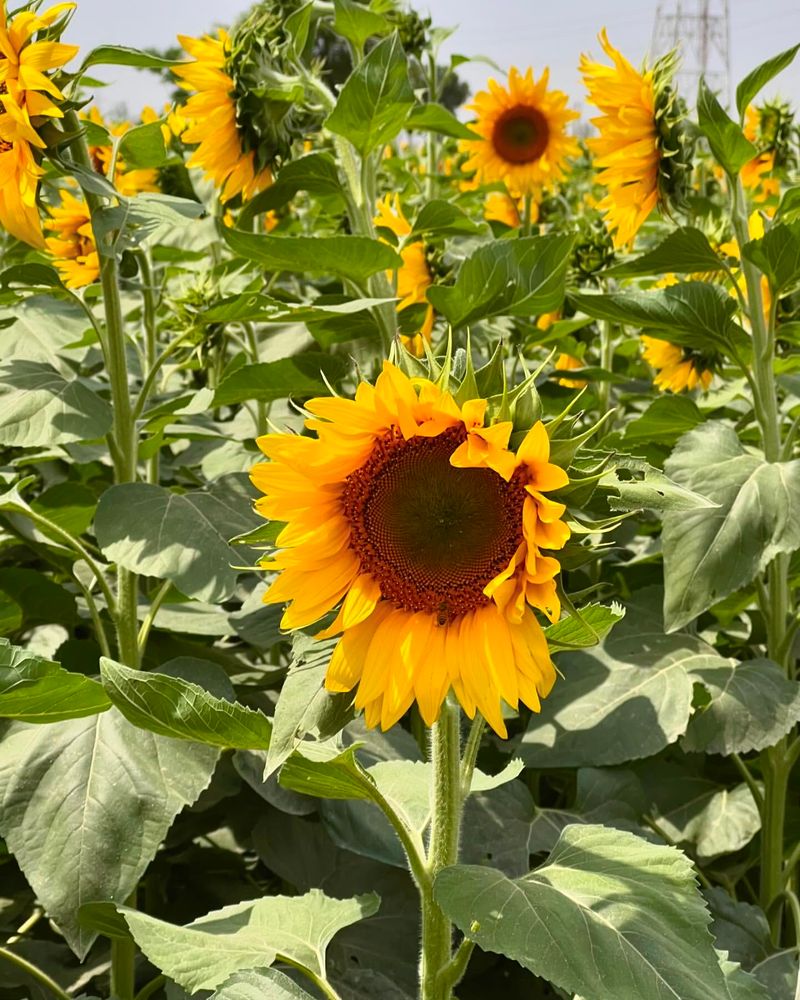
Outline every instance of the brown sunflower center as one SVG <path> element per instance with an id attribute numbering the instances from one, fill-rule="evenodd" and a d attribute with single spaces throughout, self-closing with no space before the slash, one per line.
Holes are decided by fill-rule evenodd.
<path id="1" fill-rule="evenodd" d="M 528 163 L 538 160 L 546 150 L 549 139 L 549 128 L 546 116 L 538 109 L 530 106 L 520 105 L 504 111 L 497 119 L 492 134 L 492 143 L 499 156 L 507 162 L 516 163 Z"/>
<path id="2" fill-rule="evenodd" d="M 489 601 L 483 593 L 484 586 L 507 565 L 522 540 L 522 509 L 525 497 L 524 483 L 516 476 L 508 483 L 492 470 L 454 468 L 449 458 L 466 436 L 463 426 L 453 427 L 433 438 L 415 437 L 407 441 L 398 434 L 388 434 L 379 441 L 367 462 L 347 478 L 342 496 L 344 513 L 351 527 L 351 545 L 360 558 L 362 570 L 380 581 L 382 595 L 408 611 L 426 611 L 437 614 L 441 624 Z"/>

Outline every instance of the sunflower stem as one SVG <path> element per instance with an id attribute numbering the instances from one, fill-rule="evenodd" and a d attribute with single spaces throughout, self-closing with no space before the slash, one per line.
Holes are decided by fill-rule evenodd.
<path id="1" fill-rule="evenodd" d="M 533 198 L 532 194 L 529 192 L 524 195 L 522 236 L 530 236 L 532 232 L 532 216 Z"/>
<path id="2" fill-rule="evenodd" d="M 431 729 L 431 761 L 433 768 L 433 782 L 431 835 L 426 867 L 429 875 L 429 886 L 422 894 L 422 933 L 420 971 L 422 1000 L 450 1000 L 454 983 L 444 974 L 452 960 L 452 925 L 435 900 L 433 893 L 433 884 L 439 871 L 457 862 L 464 797 L 462 793 L 460 741 L 460 709 L 448 699 L 443 704 L 439 719 Z"/>
<path id="3" fill-rule="evenodd" d="M 778 399 L 773 367 L 775 345 L 774 310 L 765 316 L 761 285 L 762 273 L 741 251 L 750 238 L 747 204 L 741 180 L 736 176 L 730 176 L 731 216 L 740 254 L 741 266 L 745 281 L 753 347 L 752 375 L 755 391 L 755 410 L 760 429 L 763 449 L 767 462 L 778 462 L 783 457 Z M 788 742 L 785 736 L 777 744 L 762 751 L 761 762 L 765 783 L 762 815 L 760 904 L 768 914 L 773 940 L 778 947 L 781 939 L 783 910 L 782 899 L 786 802 L 791 764 L 787 753 Z M 759 605 L 766 624 L 768 656 L 783 667 L 788 677 L 792 678 L 791 645 L 784 641 L 793 613 L 793 608 L 788 576 L 788 556 L 780 554 L 767 566 L 767 587 L 759 587 Z"/>

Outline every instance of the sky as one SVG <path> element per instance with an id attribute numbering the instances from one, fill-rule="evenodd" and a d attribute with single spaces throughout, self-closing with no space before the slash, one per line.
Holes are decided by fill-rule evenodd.
<path id="1" fill-rule="evenodd" d="M 416 0 L 417 9 L 432 16 L 435 25 L 457 29 L 441 49 L 444 56 L 457 53 L 474 59 L 457 70 L 476 92 L 497 72 L 478 57 L 485 56 L 505 70 L 511 65 L 533 66 L 537 76 L 543 66 L 550 66 L 552 84 L 569 93 L 571 106 L 582 111 L 582 89 L 577 69 L 580 52 L 602 55 L 596 33 L 605 25 L 612 42 L 637 66 L 651 48 L 657 12 L 661 11 L 660 34 L 673 36 L 675 23 L 671 17 L 679 6 L 685 12 L 677 36 L 690 40 L 695 15 L 704 0 L 543 0 Z M 178 33 L 197 35 L 233 20 L 251 4 L 246 0 L 81 0 L 65 40 L 79 44 L 84 52 L 99 44 L 169 47 Z M 743 76 L 766 59 L 800 41 L 800 2 L 796 0 L 728 0 L 730 33 L 731 91 Z M 112 112 L 124 105 L 133 113 L 146 103 L 158 107 L 166 99 L 166 88 L 150 73 L 116 67 L 93 70 L 97 77 L 114 83 L 96 94 L 102 110 Z M 767 97 L 780 93 L 800 109 L 800 55 L 764 92 Z M 709 48 L 711 71 L 720 69 L 723 64 L 713 40 Z M 684 67 L 688 72 L 699 63 L 691 49 L 684 52 Z M 712 15 L 725 8 L 726 0 L 708 0 Z"/>

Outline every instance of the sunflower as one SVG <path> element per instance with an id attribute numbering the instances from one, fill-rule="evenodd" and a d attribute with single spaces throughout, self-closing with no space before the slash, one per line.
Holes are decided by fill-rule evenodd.
<path id="1" fill-rule="evenodd" d="M 643 358 L 659 372 L 654 380 L 655 385 L 663 391 L 678 393 L 686 389 L 692 390 L 699 385 L 705 390 L 709 388 L 714 374 L 708 366 L 709 362 L 702 355 L 687 348 L 643 334 L 642 339 L 644 345 Z"/>
<path id="2" fill-rule="evenodd" d="M 397 294 L 400 300 L 396 308 L 400 312 L 412 306 L 424 303 L 427 307 L 419 331 L 411 336 L 401 335 L 401 342 L 417 357 L 424 356 L 424 342 L 430 342 L 434 321 L 434 311 L 426 297 L 426 291 L 434 282 L 428 265 L 424 243 L 420 241 L 413 241 L 404 245 L 399 252 L 404 264 L 397 271 Z M 398 194 L 388 194 L 378 201 L 378 211 L 374 219 L 375 225 L 388 230 L 401 240 L 410 235 L 412 227 L 403 213 Z"/>
<path id="3" fill-rule="evenodd" d="M 87 286 L 96 280 L 100 272 L 99 259 L 93 235 L 90 212 L 84 200 L 76 197 L 69 191 L 60 190 L 61 206 L 47 207 L 51 219 L 45 223 L 45 228 L 56 235 L 45 238 L 46 246 L 54 258 L 54 264 L 67 288 L 76 289 Z"/>
<path id="4" fill-rule="evenodd" d="M 228 71 L 229 35 L 221 29 L 218 38 L 207 36 L 196 38 L 180 35 L 178 39 L 184 49 L 195 60 L 172 68 L 186 89 L 195 91 L 183 107 L 182 114 L 189 124 L 181 135 L 183 142 L 199 145 L 187 163 L 201 168 L 220 190 L 220 198 L 225 203 L 240 194 L 246 201 L 272 183 L 272 172 L 268 167 L 260 165 L 237 121 L 234 82 Z"/>
<path id="5" fill-rule="evenodd" d="M 566 107 L 567 97 L 562 91 L 548 90 L 549 70 L 545 69 L 537 83 L 530 68 L 523 75 L 513 66 L 509 73 L 507 89 L 493 79 L 488 82 L 489 89 L 478 93 L 469 108 L 478 116 L 470 128 L 483 137 L 477 140 L 461 140 L 459 148 L 470 155 L 463 168 L 467 173 L 475 171 L 483 184 L 503 180 L 510 190 L 526 195 L 557 182 L 564 175 L 566 158 L 578 154 L 577 140 L 567 134 L 566 127 L 579 115 Z"/>
<path id="6" fill-rule="evenodd" d="M 592 103 L 604 114 L 591 120 L 601 134 L 587 141 L 596 158 L 595 164 L 599 171 L 598 179 L 609 191 L 597 207 L 604 212 L 616 248 L 630 243 L 659 200 L 659 176 L 661 161 L 657 120 L 654 70 L 637 70 L 611 45 L 604 28 L 599 37 L 604 51 L 614 62 L 612 67 L 592 61 L 585 54 L 581 56 L 580 69 Z"/>
<path id="7" fill-rule="evenodd" d="M 270 461 L 256 466 L 250 476 L 264 495 L 255 505 L 263 516 L 287 523 L 277 540 L 279 550 L 266 566 L 280 573 L 263 598 L 268 603 L 290 602 L 280 624 L 289 630 L 311 625 L 341 603 L 334 622 L 316 638 L 341 635 L 327 670 L 326 689 L 343 693 L 357 687 L 355 702 L 370 726 L 391 727 L 415 700 L 426 724 L 433 724 L 451 687 L 470 718 L 478 710 L 498 734 L 506 736 L 500 699 L 515 709 L 520 700 L 536 712 L 556 678 L 545 637 L 533 607 L 555 622 L 561 613 L 555 582 L 560 563 L 540 550 L 562 548 L 571 532 L 561 519 L 566 507 L 543 494 L 567 485 L 567 473 L 549 462 L 549 438 L 542 422 L 535 423 L 515 452 L 508 449 L 511 422 L 486 424 L 487 401 L 479 398 L 458 405 L 453 396 L 425 378 L 410 379 L 387 361 L 374 386 L 362 381 L 353 400 L 326 397 L 309 401 L 307 426 L 317 437 L 269 434 L 257 442 Z"/>
<path id="8" fill-rule="evenodd" d="M 60 68 L 77 53 L 78 47 L 51 40 L 31 41 L 36 34 L 51 27 L 74 7 L 73 3 L 59 4 L 40 14 L 24 9 L 8 20 L 4 2 L 0 7 L 0 225 L 18 239 L 37 247 L 44 245 L 36 199 L 42 171 L 35 158 L 34 151 L 46 146 L 35 128 L 40 119 L 63 117 L 63 112 L 52 100 L 62 101 L 64 96 L 45 72 Z"/>
<path id="9" fill-rule="evenodd" d="M 577 358 L 567 353 L 561 353 L 555 363 L 556 370 L 563 371 L 569 371 L 579 369 L 584 367 L 584 362 Z M 565 378 L 560 378 L 557 383 L 564 387 L 577 389 L 584 388 L 587 384 L 586 380 Z"/>

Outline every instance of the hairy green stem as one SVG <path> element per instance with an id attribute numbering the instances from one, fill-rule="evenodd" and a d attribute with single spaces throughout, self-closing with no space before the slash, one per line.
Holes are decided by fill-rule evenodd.
<path id="1" fill-rule="evenodd" d="M 750 238 L 747 207 L 743 186 L 738 177 L 731 177 L 732 207 L 731 215 L 740 254 L 741 267 L 745 280 L 753 349 L 752 373 L 755 391 L 755 406 L 765 458 L 769 462 L 778 462 L 783 457 L 778 399 L 773 367 L 775 346 L 774 309 L 765 317 L 761 285 L 761 272 L 741 251 Z M 778 899 L 783 890 L 783 853 L 788 781 L 791 768 L 787 759 L 788 740 L 784 737 L 777 745 L 763 751 L 761 757 L 765 783 L 761 838 L 761 877 L 760 900 L 762 908 L 769 913 L 771 930 L 775 944 L 780 945 L 783 907 Z M 768 656 L 780 664 L 791 678 L 790 646 L 784 642 L 792 611 L 788 574 L 788 556 L 778 555 L 768 567 L 766 588 L 759 587 L 759 604 L 766 624 Z"/>
<path id="2" fill-rule="evenodd" d="M 460 777 L 462 798 L 465 801 L 469 794 L 483 734 L 485 727 L 485 721 L 481 715 L 476 712 L 464 748 L 462 760 Z"/>
<path id="3" fill-rule="evenodd" d="M 155 364 L 158 354 L 156 288 L 154 282 L 154 275 L 149 254 L 146 250 L 137 253 L 142 282 L 144 345 L 144 366 L 145 374 L 149 373 Z M 158 485 L 160 478 L 160 451 L 156 450 L 152 456 L 147 460 L 147 482 Z"/>
<path id="4" fill-rule="evenodd" d="M 604 371 L 613 372 L 614 346 L 614 327 L 610 321 L 603 321 L 600 325 L 600 366 Z M 599 382 L 597 390 L 601 414 L 605 413 L 609 408 L 611 381 L 604 379 Z"/>
<path id="5" fill-rule="evenodd" d="M 439 871 L 457 862 L 463 801 L 461 778 L 460 735 L 460 708 L 447 699 L 443 705 L 439 719 L 431 729 L 431 757 L 433 768 L 433 808 L 429 851 L 426 865 L 430 881 L 430 890 L 422 894 L 422 922 L 420 975 L 422 1000 L 450 1000 L 453 984 L 446 981 L 443 974 L 452 961 L 452 925 L 434 899 L 432 889 L 435 878 Z"/>

